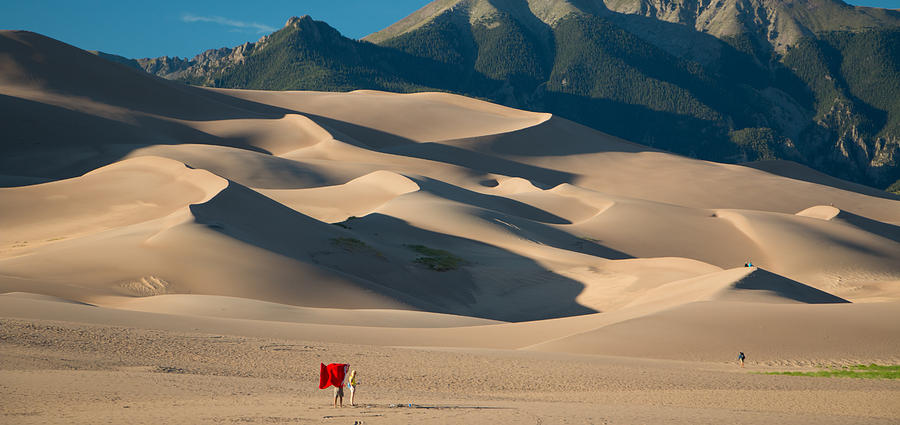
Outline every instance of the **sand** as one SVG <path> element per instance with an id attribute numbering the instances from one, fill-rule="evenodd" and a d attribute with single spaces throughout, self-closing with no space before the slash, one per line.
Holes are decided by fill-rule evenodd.
<path id="1" fill-rule="evenodd" d="M 900 361 L 900 197 L 827 177 L 792 162 L 721 164 L 687 158 L 624 141 L 555 116 L 518 110 L 450 94 L 278 92 L 194 88 L 153 77 L 34 33 L 4 30 L 0 35 L 0 100 L 4 137 L 0 149 L 0 385 L 3 423 L 173 422 L 178 423 L 265 422 L 468 423 L 890 423 L 899 420 L 897 382 L 785 377 L 752 373 Z M 366 407 L 331 409 L 328 394 L 312 385 L 318 362 L 351 362 L 366 376 Z M 747 352 L 750 364 L 742 370 L 734 363 L 738 351 Z"/>
<path id="2" fill-rule="evenodd" d="M 900 388 L 895 381 L 802 378 L 755 374 L 770 369 L 751 360 L 743 371 L 733 364 L 660 361 L 618 357 L 566 355 L 516 351 L 427 350 L 188 332 L 179 332 L 41 321 L 5 320 L 1 322 L 4 404 L 0 411 L 9 423 L 224 423 L 411 423 L 712 423 L 893 424 L 900 413 L 896 403 Z M 357 407 L 331 408 L 331 391 L 316 389 L 316 363 L 343 360 L 361 371 Z"/>

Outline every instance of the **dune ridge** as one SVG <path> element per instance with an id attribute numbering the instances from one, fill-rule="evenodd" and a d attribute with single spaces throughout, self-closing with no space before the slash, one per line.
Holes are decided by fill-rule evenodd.
<path id="1" fill-rule="evenodd" d="M 733 165 L 686 158 L 618 139 L 556 116 L 513 109 L 446 93 L 397 94 L 373 91 L 342 93 L 208 89 L 181 85 L 147 75 L 31 32 L 0 31 L 0 102 L 7 130 L 0 155 L 0 316 L 183 330 L 195 327 L 217 332 L 380 345 L 562 352 L 708 361 L 743 343 L 768 361 L 795 362 L 811 355 L 817 359 L 895 359 L 900 347 L 900 283 L 900 200 L 817 175 L 792 163 Z M 737 326 L 758 320 L 759 327 Z"/>

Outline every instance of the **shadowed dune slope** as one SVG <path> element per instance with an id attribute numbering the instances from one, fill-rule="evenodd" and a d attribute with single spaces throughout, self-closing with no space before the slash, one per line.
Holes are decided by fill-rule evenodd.
<path id="1" fill-rule="evenodd" d="M 0 316 L 105 323 L 367 344 L 544 350 L 708 361 L 744 348 L 760 358 L 885 359 L 900 350 L 900 231 L 900 199 L 825 177 L 791 163 L 732 165 L 690 159 L 624 141 L 560 118 L 443 93 L 398 94 L 370 91 L 339 93 L 203 89 L 152 77 L 35 33 L 0 31 L 0 183 L 11 186 L 0 188 L 0 291 L 39 295 L 0 295 Z"/>
<path id="2" fill-rule="evenodd" d="M 802 303 L 813 304 L 846 303 L 846 300 L 756 267 L 742 267 L 721 272 L 717 272 L 695 278 L 672 282 L 650 290 L 624 307 L 626 309 L 639 306 L 654 305 L 658 307 L 664 303 L 669 305 L 684 304 L 690 302 L 715 300 L 772 303 Z"/>
<path id="3" fill-rule="evenodd" d="M 138 147 L 161 144 L 171 145 L 197 143 L 227 146 L 278 154 L 309 146 L 331 137 L 329 133 L 307 117 L 268 105 L 257 104 L 210 91 L 165 80 L 107 60 L 64 43 L 28 31 L 0 31 L 0 109 L 4 114 L 5 141 L 0 145 L 0 165 L 5 175 L 54 178 L 73 177 L 120 159 Z"/>
<path id="4" fill-rule="evenodd" d="M 900 196 L 895 194 L 879 190 L 863 185 L 843 180 L 821 173 L 806 166 L 792 161 L 780 160 L 766 160 L 746 163 L 743 164 L 744 166 L 768 172 L 769 173 L 793 179 L 860 193 L 870 196 L 895 200 L 900 200 Z"/>
<path id="5" fill-rule="evenodd" d="M 0 62 L 4 71 L 0 75 L 0 86 L 5 91 L 20 91 L 33 90 L 44 97 L 61 96 L 83 97 L 96 103 L 168 117 L 192 120 L 237 118 L 260 115 L 221 102 L 204 90 L 165 80 L 126 66 L 108 61 L 98 56 L 42 35 L 27 31 L 0 31 Z"/>

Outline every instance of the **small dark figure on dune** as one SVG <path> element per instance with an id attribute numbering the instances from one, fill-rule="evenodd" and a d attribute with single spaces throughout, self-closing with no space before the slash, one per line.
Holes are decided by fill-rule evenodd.
<path id="1" fill-rule="evenodd" d="M 744 353 L 742 352 L 740 352 L 738 357 L 739 363 L 742 369 L 744 366 L 745 358 L 746 358 Z"/>

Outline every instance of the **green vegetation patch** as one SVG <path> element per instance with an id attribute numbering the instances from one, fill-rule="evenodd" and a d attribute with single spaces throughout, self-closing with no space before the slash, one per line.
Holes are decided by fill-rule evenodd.
<path id="1" fill-rule="evenodd" d="M 347 229 L 353 229 L 350 225 L 353 220 L 357 220 L 361 218 L 359 217 L 353 216 L 349 216 L 345 221 L 341 222 L 332 223 L 332 226 L 333 225 Z"/>
<path id="2" fill-rule="evenodd" d="M 405 245 L 410 249 L 418 253 L 424 255 L 415 259 L 414 262 L 421 264 L 432 270 L 441 272 L 455 270 L 461 266 L 466 264 L 465 260 L 447 251 L 428 247 L 423 245 Z"/>
<path id="3" fill-rule="evenodd" d="M 750 161 L 761 160 L 773 160 L 779 157 L 776 153 L 778 150 L 777 146 L 785 142 L 778 140 L 777 134 L 770 128 L 745 128 L 740 130 L 730 131 L 729 136 L 732 142 L 740 147 L 743 152 L 746 159 Z"/>
<path id="4" fill-rule="evenodd" d="M 805 376 L 820 377 L 841 377 L 854 378 L 877 379 L 900 379 L 900 365 L 878 365 L 874 364 L 864 365 L 845 366 L 840 368 L 830 368 L 826 370 L 811 372 L 766 372 L 766 374 L 773 375 Z"/>
<path id="5" fill-rule="evenodd" d="M 345 237 L 331 238 L 331 243 L 346 251 L 351 252 L 359 252 L 370 253 L 384 259 L 384 255 L 380 252 L 358 239 Z"/>
<path id="6" fill-rule="evenodd" d="M 900 180 L 898 180 L 895 182 L 887 188 L 886 187 L 886 191 L 892 193 L 900 195 Z"/>

